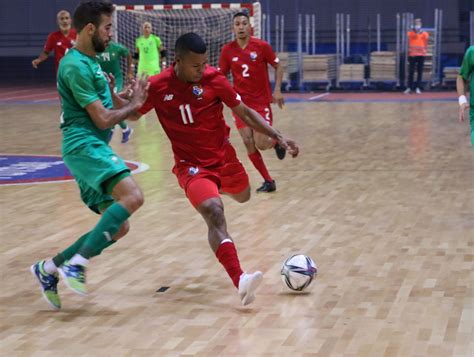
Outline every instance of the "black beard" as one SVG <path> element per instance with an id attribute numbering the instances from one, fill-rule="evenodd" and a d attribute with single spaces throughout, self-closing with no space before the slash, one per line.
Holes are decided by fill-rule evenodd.
<path id="1" fill-rule="evenodd" d="M 92 42 L 95 52 L 100 52 L 98 53 L 104 52 L 106 47 L 104 42 L 98 37 L 96 33 L 95 33 L 92 38 Z"/>

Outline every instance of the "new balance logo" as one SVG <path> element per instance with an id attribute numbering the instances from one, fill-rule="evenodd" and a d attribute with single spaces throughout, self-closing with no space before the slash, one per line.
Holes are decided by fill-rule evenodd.
<path id="1" fill-rule="evenodd" d="M 238 57 L 233 57 L 232 60 L 234 62 L 238 61 Z"/>
<path id="2" fill-rule="evenodd" d="M 172 94 L 167 94 L 166 96 L 165 94 L 163 101 L 170 101 L 172 100 L 174 95 Z"/>

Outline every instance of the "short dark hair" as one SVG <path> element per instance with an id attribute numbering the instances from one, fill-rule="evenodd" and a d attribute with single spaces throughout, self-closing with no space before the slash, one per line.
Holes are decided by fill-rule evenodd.
<path id="1" fill-rule="evenodd" d="M 250 20 L 249 15 L 245 12 L 239 12 L 233 15 L 233 20 L 237 17 L 243 16 Z"/>
<path id="2" fill-rule="evenodd" d="M 91 23 L 98 27 L 100 24 L 102 14 L 110 16 L 114 12 L 114 7 L 112 3 L 108 1 L 82 1 L 75 10 L 73 18 L 73 23 L 78 33 L 88 24 Z"/>
<path id="3" fill-rule="evenodd" d="M 190 32 L 180 36 L 177 40 L 175 44 L 175 53 L 179 55 L 183 55 L 188 52 L 192 52 L 200 54 L 204 54 L 207 50 L 206 44 L 202 38 L 198 34 Z"/>

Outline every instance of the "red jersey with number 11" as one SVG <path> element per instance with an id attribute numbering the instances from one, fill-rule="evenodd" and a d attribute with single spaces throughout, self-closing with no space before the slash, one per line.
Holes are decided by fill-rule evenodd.
<path id="1" fill-rule="evenodd" d="M 196 83 L 183 82 L 175 75 L 174 64 L 159 74 L 150 78 L 150 86 L 147 100 L 139 112 L 144 114 L 154 108 L 161 124 L 171 143 L 176 162 L 187 162 L 196 166 L 207 167 L 223 164 L 225 153 L 225 147 L 228 143 L 228 136 L 230 129 L 226 124 L 223 114 L 223 103 L 231 108 L 240 104 L 240 97 L 222 73 L 213 67 L 207 66 L 201 80 Z"/>
<path id="2" fill-rule="evenodd" d="M 236 40 L 228 43 L 223 46 L 219 61 L 219 68 L 226 76 L 230 70 L 233 78 L 233 84 L 235 89 L 242 97 L 243 102 L 247 104 L 264 103 L 272 103 L 272 94 L 268 74 L 268 63 L 275 68 L 279 61 L 270 44 L 252 36 L 245 48 L 241 48 Z"/>

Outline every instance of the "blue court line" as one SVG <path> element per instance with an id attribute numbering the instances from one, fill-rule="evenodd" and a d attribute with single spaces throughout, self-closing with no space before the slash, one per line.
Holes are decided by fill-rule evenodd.
<path id="1" fill-rule="evenodd" d="M 311 100 L 308 98 L 289 98 L 285 99 L 285 103 L 294 103 L 309 102 L 316 103 L 320 102 L 331 103 L 370 103 L 374 102 L 381 103 L 404 103 L 427 102 L 457 102 L 457 98 L 441 98 L 425 99 L 421 98 L 417 99 L 354 99 L 343 99 L 333 100 L 321 99 Z M 35 101 L 4 101 L 0 100 L 0 105 L 45 105 L 58 104 L 60 100 L 54 99 L 55 100 Z"/>
<path id="2" fill-rule="evenodd" d="M 445 98 L 423 99 L 364 99 L 351 99 L 329 100 L 325 99 L 317 100 L 301 99 L 293 98 L 289 98 L 284 100 L 287 103 L 310 102 L 315 103 L 321 102 L 330 103 L 370 103 L 374 102 L 383 103 L 405 103 L 428 102 L 456 102 L 459 101 L 455 98 Z"/>

